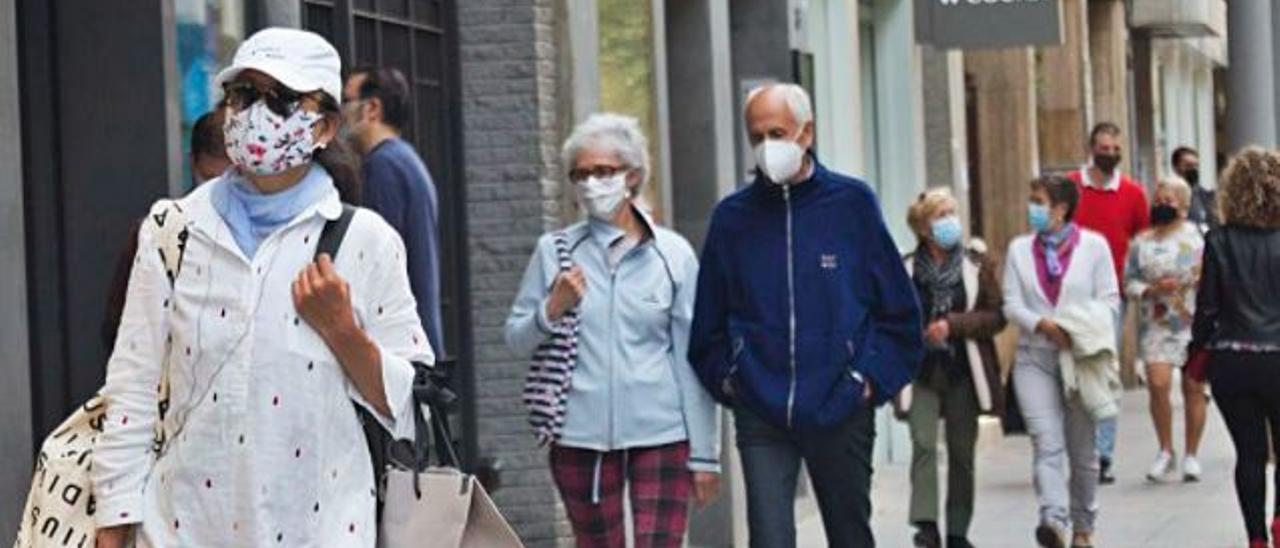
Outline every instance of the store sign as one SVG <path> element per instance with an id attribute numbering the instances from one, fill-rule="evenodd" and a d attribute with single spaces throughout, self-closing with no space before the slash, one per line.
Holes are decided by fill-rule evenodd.
<path id="1" fill-rule="evenodd" d="M 914 0 L 917 42 L 944 49 L 973 49 L 1050 45 L 1062 43 L 1061 0 Z"/>

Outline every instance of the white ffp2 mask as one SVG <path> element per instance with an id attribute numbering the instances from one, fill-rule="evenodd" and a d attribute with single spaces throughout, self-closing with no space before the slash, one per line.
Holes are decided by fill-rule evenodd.
<path id="1" fill-rule="evenodd" d="M 754 153 L 757 166 L 767 178 L 776 184 L 788 184 L 792 178 L 797 174 L 802 166 L 805 150 L 797 143 L 789 139 L 766 139 L 755 146 Z"/>
<path id="2" fill-rule="evenodd" d="M 626 183 L 627 172 L 623 171 L 606 178 L 591 177 L 576 185 L 579 200 L 587 211 L 589 215 L 603 221 L 612 221 L 620 206 L 626 198 L 628 193 Z"/>

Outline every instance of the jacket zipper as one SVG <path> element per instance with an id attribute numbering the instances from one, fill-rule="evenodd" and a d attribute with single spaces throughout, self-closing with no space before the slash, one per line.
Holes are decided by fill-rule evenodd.
<path id="1" fill-rule="evenodd" d="M 782 185 L 786 210 L 786 237 L 787 259 L 788 310 L 790 383 L 787 406 L 787 423 L 789 428 L 794 428 L 794 405 L 797 385 L 796 342 L 796 321 L 794 281 L 793 226 L 792 208 L 789 185 Z"/>
<path id="2" fill-rule="evenodd" d="M 615 356 L 613 343 L 616 339 L 616 283 L 619 270 L 626 259 L 638 250 L 641 246 L 636 246 L 619 258 L 616 265 L 612 265 L 610 269 L 609 300 L 609 363 L 608 404 L 608 436 L 607 445 L 611 451 L 619 445 L 615 437 L 616 431 L 616 410 L 615 385 L 616 381 L 615 368 Z"/>
<path id="3" fill-rule="evenodd" d="M 615 341 L 615 326 L 616 298 L 615 292 L 617 273 L 617 267 L 611 268 L 609 294 L 609 368 L 608 400 L 609 404 L 608 415 L 608 439 L 607 446 L 611 451 L 615 446 L 615 407 L 616 403 L 614 394 L 615 390 L 615 370 L 613 341 Z"/>

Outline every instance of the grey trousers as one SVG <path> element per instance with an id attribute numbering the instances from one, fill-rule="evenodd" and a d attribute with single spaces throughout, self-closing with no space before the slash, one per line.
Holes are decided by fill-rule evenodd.
<path id="1" fill-rule="evenodd" d="M 1020 405 L 1034 449 L 1033 471 L 1041 522 L 1077 532 L 1092 532 L 1097 514 L 1096 495 L 1099 465 L 1095 441 L 1095 423 L 1078 401 L 1065 401 L 1056 350 L 1019 348 L 1013 373 L 1013 380 Z"/>
<path id="2" fill-rule="evenodd" d="M 909 509 L 909 521 L 914 524 L 923 521 L 939 522 L 938 432 L 940 418 L 946 421 L 945 433 L 947 450 L 946 532 L 948 536 L 966 537 L 974 511 L 975 469 L 975 446 L 978 435 L 978 422 L 979 408 L 972 379 L 965 379 L 954 382 L 942 379 L 934 387 L 920 381 L 913 384 L 913 401 L 908 415 L 913 448 L 910 478 L 912 488 Z"/>

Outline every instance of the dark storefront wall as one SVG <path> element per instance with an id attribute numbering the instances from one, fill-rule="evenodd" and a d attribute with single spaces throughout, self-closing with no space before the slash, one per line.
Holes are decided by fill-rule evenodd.
<path id="1" fill-rule="evenodd" d="M 22 171 L 5 190 L 5 208 L 20 208 L 21 215 L 6 216 L 23 224 L 21 229 L 3 232 L 5 252 L 24 255 L 26 279 L 10 285 L 26 295 L 9 303 L 20 326 L 11 329 L 6 318 L 5 339 L 24 337 L 29 348 L 29 360 L 23 347 L 10 352 L 7 366 L 27 369 L 4 374 L 6 389 L 27 392 L 19 397 L 5 398 L 0 410 L 9 420 L 27 423 L 6 427 L 0 535 L 13 534 L 30 477 L 30 456 L 47 433 L 102 385 L 108 349 L 100 333 L 106 296 L 118 255 L 126 245 L 132 223 L 143 215 L 151 202 L 176 188 L 181 170 L 179 155 L 176 80 L 173 68 L 172 14 L 168 0 L 90 1 L 0 0 L 14 15 L 13 26 L 0 32 L 17 32 L 11 49 L 18 67 L 0 66 L 0 81 L 17 89 L 17 116 L 2 116 L 6 141 L 20 150 L 20 161 L 6 165 Z M 22 269 L 22 260 L 5 265 Z M 9 451 L 25 454 L 11 459 Z M 5 270 L 21 278 L 21 271 Z"/>
<path id="2" fill-rule="evenodd" d="M 117 258 L 125 246 L 133 222 L 144 214 L 152 201 L 169 193 L 180 177 L 175 80 L 172 70 L 172 15 L 165 0 L 87 1 L 17 0 L 19 42 L 24 189 L 33 419 L 34 435 L 37 441 L 102 384 L 108 350 L 101 335 L 104 304 Z"/>
<path id="3" fill-rule="evenodd" d="M 21 153 L 16 19 L 14 0 L 0 0 L 0 135 L 4 135 L 0 142 L 0 279 L 7 280 L 0 288 L 0 345 L 5 350 L 5 360 L 0 361 L 0 411 L 5 418 L 0 433 L 0 461 L 6 470 L 0 476 L 0 519 L 0 539 L 13 539 L 23 502 L 18 494 L 26 490 L 30 483 L 31 447 L 31 394 L 29 388 L 26 271 Z"/>

